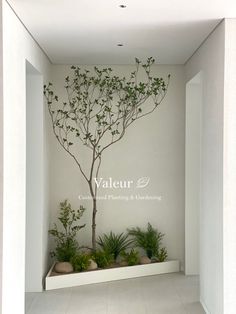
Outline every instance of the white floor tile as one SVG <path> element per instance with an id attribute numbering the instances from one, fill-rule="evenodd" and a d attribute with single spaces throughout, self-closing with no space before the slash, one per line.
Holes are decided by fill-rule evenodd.
<path id="1" fill-rule="evenodd" d="M 107 284 L 105 283 L 106 284 L 101 284 L 89 285 L 81 287 L 73 288 L 71 290 L 71 295 L 69 303 L 66 314 L 87 314 L 91 313 L 98 314 L 106 314 L 107 312 Z"/>
<path id="2" fill-rule="evenodd" d="M 61 314 L 65 314 L 69 303 L 70 293 L 71 295 L 71 290 L 69 289 L 64 289 L 62 290 L 57 290 L 39 293 L 38 292 L 37 296 L 33 301 L 29 310 L 27 314 L 52 314 L 56 313 Z"/>
<path id="3" fill-rule="evenodd" d="M 34 294 L 26 294 L 26 314 L 205 314 L 199 302 L 199 292 L 198 294 L 199 281 L 196 276 L 185 276 L 179 272 L 174 274 L 168 274 L 118 281 L 107 283 L 97 284 L 78 287 L 67 289 L 63 289 Z"/>
<path id="4" fill-rule="evenodd" d="M 25 309 L 26 313 L 28 313 L 32 305 L 32 304 L 37 297 L 38 294 L 36 293 L 26 293 L 25 296 Z"/>
<path id="5" fill-rule="evenodd" d="M 192 303 L 184 304 L 184 305 L 186 312 L 186 314 L 205 314 L 205 312 L 199 302 L 190 302 Z"/>

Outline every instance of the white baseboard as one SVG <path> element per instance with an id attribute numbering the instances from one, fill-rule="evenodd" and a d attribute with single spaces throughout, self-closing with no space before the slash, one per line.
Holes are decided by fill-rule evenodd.
<path id="1" fill-rule="evenodd" d="M 45 289 L 50 290 L 78 286 L 90 284 L 106 282 L 125 279 L 140 277 L 148 276 L 167 273 L 179 272 L 180 268 L 180 264 L 178 260 L 173 260 L 160 263 L 155 263 L 143 265 L 130 266 L 99 270 L 89 271 L 85 272 L 68 274 L 62 275 L 51 276 L 51 274 L 53 267 L 50 270 L 47 276 L 45 282 Z"/>

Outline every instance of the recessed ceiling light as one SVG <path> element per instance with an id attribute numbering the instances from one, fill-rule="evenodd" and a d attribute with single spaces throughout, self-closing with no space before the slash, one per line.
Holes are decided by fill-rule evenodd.
<path id="1" fill-rule="evenodd" d="M 126 5 L 119 5 L 120 8 L 126 8 Z"/>
<path id="2" fill-rule="evenodd" d="M 122 47 L 125 46 L 121 43 L 118 43 L 117 45 L 118 47 Z"/>

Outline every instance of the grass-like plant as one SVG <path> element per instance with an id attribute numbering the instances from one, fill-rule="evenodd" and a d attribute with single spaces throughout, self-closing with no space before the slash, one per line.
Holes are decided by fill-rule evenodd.
<path id="1" fill-rule="evenodd" d="M 56 246 L 55 250 L 51 252 L 51 257 L 56 257 L 57 261 L 62 262 L 70 262 L 71 258 L 75 255 L 78 248 L 78 243 L 76 238 L 77 234 L 80 229 L 85 227 L 85 224 L 79 226 L 78 222 L 82 216 L 84 212 L 85 208 L 82 206 L 77 210 L 72 209 L 71 204 L 66 200 L 60 203 L 60 211 L 58 219 L 63 227 L 59 229 L 56 223 L 55 223 L 53 228 L 49 230 L 49 234 L 53 236 L 55 240 Z"/>
<path id="2" fill-rule="evenodd" d="M 133 249 L 129 252 L 124 252 L 126 251 L 121 252 L 121 256 L 124 261 L 127 262 L 128 266 L 130 266 L 137 265 L 139 262 L 139 252 Z"/>
<path id="3" fill-rule="evenodd" d="M 168 256 L 166 248 L 164 248 L 164 247 L 160 249 L 158 253 L 158 257 L 157 255 L 158 262 L 164 262 L 167 258 Z"/>
<path id="4" fill-rule="evenodd" d="M 78 272 L 85 271 L 87 270 L 90 264 L 90 258 L 92 258 L 88 255 L 82 254 L 77 254 L 72 257 L 70 261 L 74 269 L 74 271 Z"/>
<path id="5" fill-rule="evenodd" d="M 153 257 L 158 257 L 161 244 L 164 234 L 153 228 L 151 224 L 149 223 L 148 222 L 147 230 L 142 230 L 142 229 L 138 227 L 130 229 L 128 229 L 128 234 L 133 237 L 134 245 L 141 248 L 145 250 L 146 254 L 150 259 Z"/>
<path id="6" fill-rule="evenodd" d="M 101 237 L 100 235 L 97 242 L 102 249 L 106 252 L 113 255 L 115 260 L 116 260 L 122 251 L 124 251 L 130 247 L 133 242 L 134 241 L 128 238 L 130 236 L 127 234 L 122 233 L 118 234 L 114 234 L 112 231 L 108 234 L 103 234 Z"/>
<path id="7" fill-rule="evenodd" d="M 101 268 L 105 268 L 109 266 L 114 260 L 114 259 L 113 255 L 105 251 L 99 250 L 98 250 L 94 252 L 91 257 L 97 264 L 98 267 Z"/>

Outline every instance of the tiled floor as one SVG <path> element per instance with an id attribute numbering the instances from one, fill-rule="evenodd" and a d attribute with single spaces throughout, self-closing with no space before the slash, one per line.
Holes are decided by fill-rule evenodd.
<path id="1" fill-rule="evenodd" d="M 99 284 L 83 286 L 74 288 L 56 290 L 40 293 L 26 293 L 26 314 L 205 314 L 199 302 L 198 287 L 198 277 L 194 276 L 185 276 L 179 272 L 174 274 L 169 274 L 139 278 Z"/>

